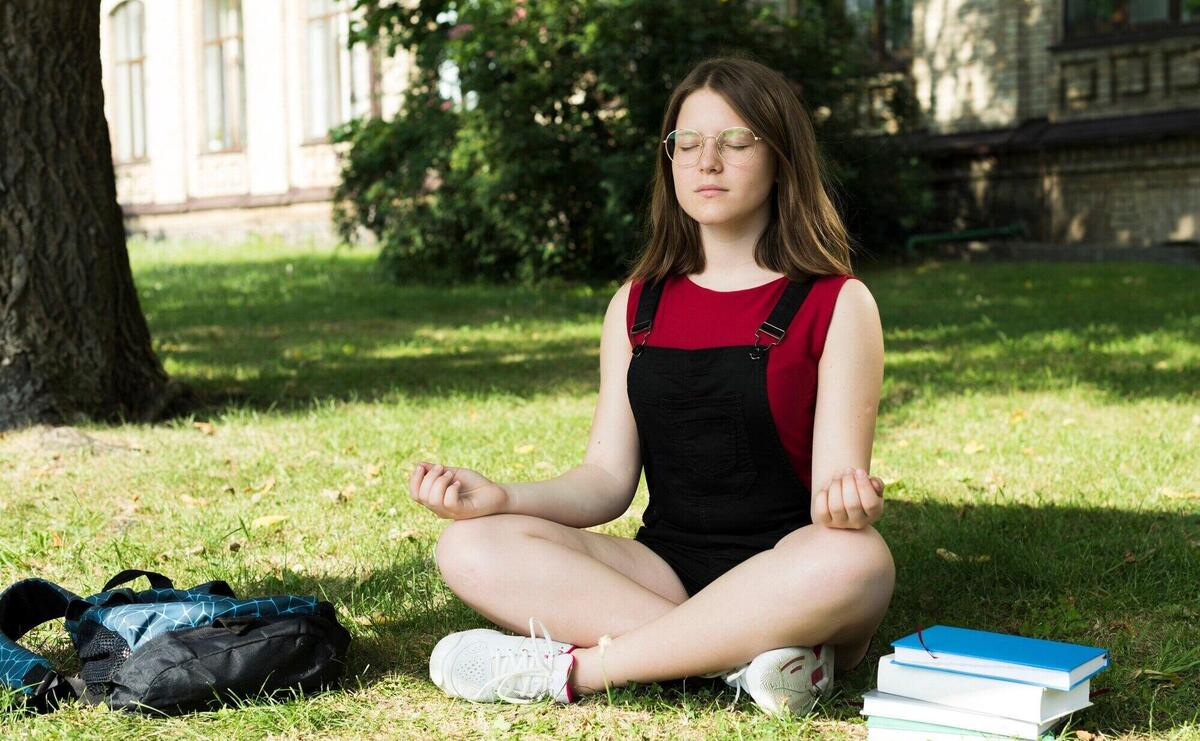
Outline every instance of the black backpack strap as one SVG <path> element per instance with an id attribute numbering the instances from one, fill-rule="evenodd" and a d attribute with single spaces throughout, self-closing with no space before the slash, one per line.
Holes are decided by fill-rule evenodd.
<path id="1" fill-rule="evenodd" d="M 17 641 L 35 627 L 51 620 L 64 617 L 70 604 L 81 599 L 77 595 L 51 582 L 41 579 L 27 579 L 16 583 L 0 593 L 0 681 L 7 687 L 21 692 L 29 705 L 40 711 L 51 709 L 63 698 L 83 696 L 83 685 L 79 680 L 61 675 L 55 671 L 47 659 L 19 645 Z"/>
<path id="2" fill-rule="evenodd" d="M 159 573 L 137 569 L 128 569 L 119 573 L 110 579 L 102 588 L 102 592 L 108 591 L 119 585 L 124 584 L 142 576 L 147 577 L 153 589 L 174 589 L 173 582 L 167 577 Z"/>
<path id="3" fill-rule="evenodd" d="M 227 597 L 237 599 L 236 595 L 227 582 L 223 580 L 213 580 L 188 589 L 187 591 L 194 594 L 202 594 Z"/>

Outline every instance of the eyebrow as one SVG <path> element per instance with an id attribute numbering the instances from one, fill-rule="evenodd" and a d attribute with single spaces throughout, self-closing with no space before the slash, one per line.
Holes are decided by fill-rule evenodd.
<path id="1" fill-rule="evenodd" d="M 710 134 L 708 134 L 693 126 L 689 126 L 677 125 L 676 129 L 692 129 L 706 135 L 714 135 L 718 134 L 722 131 L 732 128 L 747 128 L 742 124 L 732 124 Z"/>

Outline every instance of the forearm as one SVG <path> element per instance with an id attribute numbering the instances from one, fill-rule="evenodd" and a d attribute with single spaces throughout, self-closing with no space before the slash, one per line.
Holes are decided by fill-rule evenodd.
<path id="1" fill-rule="evenodd" d="M 506 483 L 499 484 L 509 493 L 506 513 L 531 515 L 573 527 L 584 528 L 608 522 L 620 516 L 628 506 L 631 496 L 614 477 L 598 465 L 583 463 L 554 478 L 541 481 Z"/>

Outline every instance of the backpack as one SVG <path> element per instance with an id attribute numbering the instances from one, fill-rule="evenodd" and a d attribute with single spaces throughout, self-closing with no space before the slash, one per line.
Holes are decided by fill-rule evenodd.
<path id="1" fill-rule="evenodd" d="M 230 699 L 284 690 L 319 691 L 340 677 L 351 636 L 338 621 L 332 604 L 310 596 L 283 595 L 239 600 L 225 581 L 212 581 L 184 590 L 176 589 L 170 579 L 152 571 L 126 570 L 113 577 L 99 593 L 83 598 L 51 582 L 35 578 L 19 581 L 0 593 L 0 687 L 14 691 L 26 706 L 40 712 L 55 709 L 62 700 L 73 698 L 118 709 L 175 714 L 212 707 Z M 47 659 L 17 644 L 18 640 L 37 625 L 65 617 L 65 627 L 83 664 L 78 678 L 58 673 Z M 138 592 L 117 586 L 143 576 L 148 578 L 152 588 Z"/>

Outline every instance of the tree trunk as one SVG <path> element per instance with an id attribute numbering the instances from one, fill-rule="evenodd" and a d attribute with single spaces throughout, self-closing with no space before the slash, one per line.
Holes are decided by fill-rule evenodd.
<path id="1" fill-rule="evenodd" d="M 99 419 L 128 418 L 142 420 L 158 416 L 180 388 L 171 383 L 154 353 L 129 266 L 122 216 L 116 197 L 111 148 L 105 116 L 101 72 L 98 0 L 5 0 L 0 3 L 0 430 L 34 422 L 60 423 L 85 418 Z"/>

